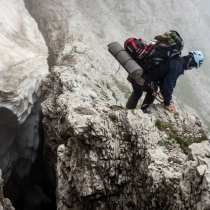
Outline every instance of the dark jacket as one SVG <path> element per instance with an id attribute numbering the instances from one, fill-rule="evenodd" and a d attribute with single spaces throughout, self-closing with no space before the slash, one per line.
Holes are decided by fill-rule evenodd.
<path id="1" fill-rule="evenodd" d="M 158 67 L 158 72 L 160 76 L 159 78 L 160 86 L 161 91 L 162 89 L 162 94 L 164 99 L 164 103 L 167 107 L 170 103 L 171 98 L 172 100 L 173 89 L 175 88 L 178 77 L 182 74 L 184 74 L 184 69 L 183 65 L 181 61 L 177 59 L 171 59 L 166 63 L 161 63 Z"/>
<path id="2" fill-rule="evenodd" d="M 185 55 L 184 60 L 184 67 L 180 59 L 170 59 L 168 62 L 159 64 L 156 68 L 152 74 L 144 73 L 143 73 L 142 77 L 147 81 L 145 82 L 150 83 L 152 81 L 158 82 L 164 99 L 164 103 L 167 107 L 170 103 L 171 98 L 172 100 L 173 89 L 175 88 L 178 77 L 182 74 L 184 74 L 184 68 L 187 62 L 185 60 L 186 60 L 190 59 L 186 56 Z M 143 68 L 142 63 L 138 61 L 139 65 Z M 155 75 L 154 73 L 155 71 Z"/>

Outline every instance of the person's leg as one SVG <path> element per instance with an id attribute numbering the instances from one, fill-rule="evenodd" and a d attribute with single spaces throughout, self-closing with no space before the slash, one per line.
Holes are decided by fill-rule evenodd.
<path id="1" fill-rule="evenodd" d="M 140 95 L 140 93 L 135 93 L 137 92 L 133 91 L 126 104 L 126 108 L 129 109 L 135 109 L 141 96 L 142 96 L 142 90 Z"/>
<path id="2" fill-rule="evenodd" d="M 143 102 L 141 106 L 141 108 L 143 111 L 147 109 L 151 103 L 152 105 L 155 99 L 155 97 L 153 95 L 153 90 L 149 90 L 148 92 L 147 90 L 147 93 Z"/>
<path id="3" fill-rule="evenodd" d="M 126 108 L 129 109 L 135 109 L 141 96 L 142 96 L 143 91 L 137 88 L 138 86 L 136 87 L 134 80 L 131 84 L 132 84 L 133 90 L 133 91 L 126 104 Z"/>

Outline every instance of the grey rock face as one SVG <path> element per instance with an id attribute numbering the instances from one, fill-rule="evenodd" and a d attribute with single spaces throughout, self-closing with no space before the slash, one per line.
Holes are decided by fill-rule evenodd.
<path id="1" fill-rule="evenodd" d="M 97 0 L 93 2 L 83 0 L 79 1 L 62 0 L 58 2 L 53 0 L 39 0 L 33 1 L 29 0 L 25 0 L 32 15 L 37 21 L 51 53 L 51 66 L 55 65 L 71 65 L 75 62 L 68 52 L 71 52 L 72 43 L 78 42 L 82 43 L 95 52 L 97 61 L 99 67 L 95 68 L 92 66 L 88 66 L 88 75 L 90 70 L 104 72 L 102 76 L 104 80 L 112 80 L 109 75 L 113 75 L 117 71 L 119 64 L 111 57 L 107 51 L 107 44 L 117 41 L 123 45 L 124 41 L 129 37 L 140 37 L 149 42 L 156 35 L 172 29 L 177 30 L 185 41 L 185 46 L 183 51 L 183 55 L 194 49 L 199 49 L 204 52 L 205 60 L 201 70 L 197 71 L 187 72 L 179 81 L 175 96 L 177 97 L 177 101 L 179 106 L 186 111 L 201 116 L 203 121 L 210 127 L 209 123 L 206 117 L 210 115 L 208 105 L 210 101 L 208 78 L 209 74 L 208 67 L 210 64 L 208 60 L 210 42 L 208 37 L 209 31 L 208 20 L 205 21 L 208 14 L 202 8 L 199 0 L 184 2 L 180 0 L 172 2 L 161 0 L 157 3 L 152 0 L 144 0 L 140 1 L 132 0 L 127 0 L 123 1 L 117 0 L 108 0 L 105 2 L 101 0 Z M 125 82 L 125 72 L 121 69 L 117 76 L 121 82 Z M 124 103 L 118 90 L 116 96 Z M 87 63 L 79 66 L 88 65 Z M 79 67 L 76 71 L 80 72 Z M 112 83 L 111 86 L 116 87 Z M 103 77 L 104 73 L 107 76 Z M 192 98 L 195 98 L 192 103 Z"/>
<path id="2" fill-rule="evenodd" d="M 62 210 L 73 209 L 187 209 L 208 209 L 209 184 L 208 177 L 209 142 L 196 143 L 191 146 L 187 157 L 186 153 L 187 146 L 192 139 L 198 141 L 205 140 L 202 130 L 202 123 L 195 117 L 183 114 L 176 116 L 165 111 L 161 105 L 152 106 L 149 114 L 144 114 L 139 110 L 129 111 L 119 106 L 125 102 L 124 89 L 129 86 L 124 83 L 126 74 L 123 70 L 119 75 L 114 75 L 117 65 L 107 52 L 106 44 L 115 40 L 122 42 L 133 33 L 138 38 L 140 31 L 142 37 L 151 39 L 150 35 L 169 28 L 177 29 L 182 34 L 184 39 L 194 32 L 194 28 L 188 25 L 196 25 L 192 18 L 196 21 L 200 14 L 196 9 L 196 1 L 188 2 L 177 1 L 171 2 L 160 1 L 157 5 L 154 1 L 125 2 L 111 1 L 96 1 L 92 4 L 86 1 L 43 1 L 37 0 L 28 5 L 52 51 L 52 60 L 54 65 L 49 76 L 43 81 L 42 90 L 44 100 L 42 107 L 44 118 L 43 122 L 45 131 L 45 157 L 48 165 L 51 178 L 57 186 L 57 208 Z M 158 129 L 157 125 L 160 121 L 166 122 L 168 127 Z M 190 20 L 186 18 L 188 11 L 195 13 Z M 199 42 L 200 38 L 196 37 L 192 47 Z M 124 11 L 125 15 L 114 15 L 119 11 Z M 184 9 L 185 13 L 180 14 L 180 4 Z M 153 14 L 147 19 L 148 12 Z M 199 34 L 206 30 L 204 26 L 202 32 L 198 30 Z M 163 11 L 161 5 L 165 5 Z M 159 15 L 161 9 L 163 14 Z M 161 24 L 156 25 L 156 21 Z M 110 22 L 114 24 L 106 24 Z M 185 33 L 189 29 L 189 33 Z"/>
<path id="3" fill-rule="evenodd" d="M 82 81 L 75 83 L 75 76 L 68 67 L 54 67 L 50 76 L 45 79 L 42 88 L 43 93 L 46 98 L 42 105 L 43 109 L 45 131 L 46 131 L 45 154 L 51 172 L 57 173 L 53 178 L 57 180 L 57 209 L 149 209 L 208 209 L 209 183 L 208 175 L 209 151 L 209 141 L 204 141 L 199 144 L 191 144 L 188 156 L 181 150 L 176 137 L 172 138 L 168 127 L 161 131 L 155 126 L 157 119 L 166 122 L 172 122 L 174 133 L 186 140 L 192 138 L 203 141 L 202 124 L 197 118 L 187 115 L 174 115 L 165 111 L 161 105 L 155 105 L 150 108 L 150 114 L 144 114 L 140 110 L 128 111 L 121 107 L 113 104 L 107 104 L 88 96 L 88 87 L 84 97 L 82 91 L 78 92 L 77 86 L 84 87 Z"/>

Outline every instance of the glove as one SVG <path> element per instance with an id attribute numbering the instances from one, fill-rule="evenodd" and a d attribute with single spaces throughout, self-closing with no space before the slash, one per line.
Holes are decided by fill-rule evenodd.
<path id="1" fill-rule="evenodd" d="M 176 114 L 177 113 L 178 113 L 173 105 L 168 105 L 170 106 L 164 106 L 164 108 L 171 112 Z"/>

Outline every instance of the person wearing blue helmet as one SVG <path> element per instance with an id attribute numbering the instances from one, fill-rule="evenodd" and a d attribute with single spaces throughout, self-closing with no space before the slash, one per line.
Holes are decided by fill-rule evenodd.
<path id="1" fill-rule="evenodd" d="M 203 57 L 204 59 L 203 54 L 201 51 L 194 50 L 196 51 L 193 51 L 189 52 L 189 55 L 193 58 L 194 58 L 195 61 L 197 65 L 196 68 L 198 68 L 202 65 L 203 61 Z"/>
<path id="2" fill-rule="evenodd" d="M 191 70 L 194 68 L 198 68 L 202 65 L 203 61 L 203 53 L 200 51 L 194 50 L 196 51 L 192 51 L 186 56 L 180 57 L 180 59 L 171 59 L 168 63 L 164 64 L 161 64 L 158 69 L 159 71 L 163 76 L 159 78 L 160 86 L 161 91 L 162 89 L 162 93 L 164 101 L 165 108 L 171 112 L 175 113 L 177 112 L 173 104 L 170 103 L 171 99 L 172 99 L 173 89 L 175 88 L 178 77 L 182 74 L 184 74 L 184 70 Z"/>
<path id="3" fill-rule="evenodd" d="M 180 75 L 184 74 L 184 70 L 191 70 L 194 68 L 198 68 L 202 65 L 204 57 L 202 52 L 197 50 L 196 50 L 189 52 L 189 54 L 185 56 L 172 58 L 167 62 L 159 64 L 157 69 L 156 70 L 158 77 L 158 78 L 155 82 L 157 83 L 160 88 L 164 101 L 164 107 L 169 111 L 175 113 L 177 113 L 176 109 L 172 103 L 171 102 L 173 91 L 176 85 L 177 80 Z M 129 109 L 135 109 L 137 105 L 138 101 L 142 95 L 144 88 L 141 87 L 145 87 L 145 83 L 143 86 L 139 84 L 139 82 L 131 78 L 132 88 L 133 86 L 133 91 L 127 102 L 126 107 Z M 149 105 L 153 103 L 155 99 L 155 97 L 152 90 L 147 92 L 146 96 L 141 106 L 141 108 L 144 112 L 149 106 Z M 153 78 L 149 78 L 151 76 L 144 73 L 142 76 L 146 83 L 150 85 Z"/>

